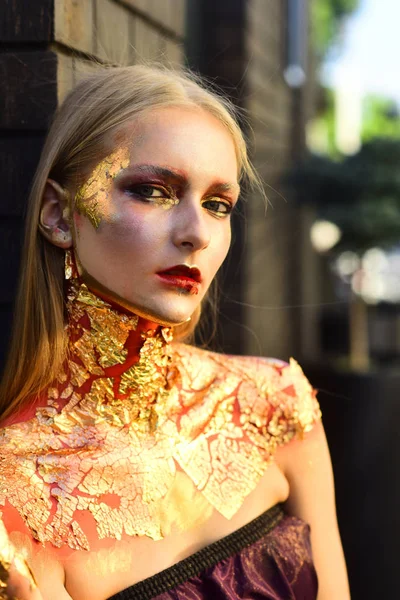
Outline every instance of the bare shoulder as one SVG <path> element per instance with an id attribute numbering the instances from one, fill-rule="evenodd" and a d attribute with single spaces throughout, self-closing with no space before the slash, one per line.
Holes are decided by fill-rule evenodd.
<path id="1" fill-rule="evenodd" d="M 267 368 L 283 368 L 289 364 L 279 359 L 265 357 L 241 355 L 234 355 L 217 352 L 191 345 L 182 343 L 177 343 L 172 345 L 180 357 L 196 361 L 212 361 L 219 365 L 223 364 L 228 370 L 242 367 L 255 370 Z"/>
<path id="2" fill-rule="evenodd" d="M 175 347 L 182 369 L 188 387 L 200 385 L 217 388 L 222 386 L 226 392 L 235 397 L 236 407 L 244 419 L 255 425 L 266 438 L 270 440 L 272 446 L 286 444 L 294 437 L 301 438 L 312 429 L 315 423 L 320 420 L 321 414 L 315 391 L 304 374 L 299 364 L 292 358 L 289 363 L 273 358 L 229 355 L 213 352 L 178 343 Z"/>
<path id="3" fill-rule="evenodd" d="M 179 357 L 186 367 L 190 362 L 193 368 L 199 368 L 202 364 L 202 369 L 226 374 L 232 372 L 255 381 L 259 381 L 260 384 L 264 383 L 274 377 L 290 376 L 294 378 L 300 374 L 301 378 L 305 377 L 299 365 L 294 359 L 290 359 L 289 363 L 279 359 L 267 357 L 240 355 L 233 355 L 216 352 L 191 345 L 180 343 L 175 343 L 173 347 L 175 355 Z"/>

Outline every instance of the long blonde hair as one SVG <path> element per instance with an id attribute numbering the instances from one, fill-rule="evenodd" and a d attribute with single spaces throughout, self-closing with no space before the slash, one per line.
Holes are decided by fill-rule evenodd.
<path id="1" fill-rule="evenodd" d="M 230 132 L 235 144 L 240 178 L 259 188 L 262 194 L 262 187 L 248 157 L 245 140 L 236 119 L 235 110 L 229 101 L 205 86 L 193 74 L 173 71 L 166 68 L 137 65 L 128 67 L 102 67 L 83 80 L 72 90 L 56 113 L 45 144 L 33 183 L 28 206 L 25 239 L 12 335 L 8 358 L 0 388 L 0 415 L 6 416 L 15 411 L 29 398 L 34 400 L 42 390 L 55 379 L 66 356 L 65 311 L 63 287 L 64 275 L 63 271 L 64 251 L 48 242 L 39 232 L 38 227 L 42 197 L 47 179 L 51 177 L 66 189 L 80 181 L 95 160 L 101 160 L 106 155 L 105 138 L 111 131 L 152 108 L 171 106 L 198 106 L 215 116 Z M 200 308 L 188 326 L 176 327 L 175 337 L 181 340 L 193 332 L 200 315 Z"/>

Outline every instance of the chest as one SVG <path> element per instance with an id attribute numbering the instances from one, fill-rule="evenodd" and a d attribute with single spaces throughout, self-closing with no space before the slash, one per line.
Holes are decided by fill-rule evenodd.
<path id="1" fill-rule="evenodd" d="M 39 409 L 33 419 L 4 429 L 1 434 L 0 485 L 0 507 L 7 503 L 15 509 L 34 538 L 43 544 L 50 543 L 57 548 L 67 546 L 72 549 L 90 551 L 93 539 L 120 541 L 130 537 L 147 537 L 157 542 L 176 532 L 185 532 L 206 521 L 214 510 L 229 521 L 237 514 L 246 498 L 253 492 L 270 465 L 276 448 L 286 434 L 287 420 L 281 418 L 283 411 L 265 400 L 266 385 L 258 385 L 245 373 L 234 370 L 218 375 L 215 360 L 212 368 L 205 368 L 193 359 L 180 363 L 180 374 L 171 389 L 165 389 L 151 409 L 156 417 L 148 420 L 146 410 L 143 418 L 132 415 L 132 399 L 113 396 L 112 382 L 106 379 L 96 379 L 82 399 L 72 396 L 63 410 L 51 405 Z"/>
<path id="2" fill-rule="evenodd" d="M 25 540 L 25 548 L 30 548 L 31 562 L 45 600 L 53 599 L 57 589 L 59 598 L 63 599 L 66 593 L 75 600 L 102 600 L 177 563 L 203 548 L 239 529 L 271 506 L 286 499 L 287 493 L 287 482 L 274 463 L 260 481 L 256 489 L 246 499 L 237 513 L 231 520 L 227 520 L 214 510 L 206 519 L 188 531 L 172 533 L 161 541 L 154 541 L 146 537 L 126 538 L 120 541 L 110 540 L 100 540 L 95 543 L 90 551 L 74 551 L 66 553 L 64 549 L 56 549 L 47 544 L 45 549 L 25 535 L 18 538 Z"/>

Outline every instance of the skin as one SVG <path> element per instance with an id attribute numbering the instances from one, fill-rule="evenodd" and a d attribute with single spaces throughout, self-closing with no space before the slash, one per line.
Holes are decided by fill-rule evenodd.
<path id="1" fill-rule="evenodd" d="M 109 154 L 123 148 L 129 151 L 130 162 L 109 183 L 99 214 L 90 218 L 82 211 L 69 214 L 68 194 L 55 182 L 49 181 L 44 194 L 40 226 L 44 235 L 55 245 L 66 248 L 74 244 L 83 269 L 96 281 L 109 290 L 111 296 L 124 298 L 132 307 L 138 307 L 158 320 L 178 323 L 187 319 L 198 305 L 226 255 L 230 242 L 230 217 L 216 214 L 223 209 L 218 202 L 234 205 L 238 195 L 236 154 L 231 136 L 216 119 L 203 111 L 167 108 L 154 111 L 114 134 Z M 54 550 L 45 565 L 53 564 L 41 574 L 40 565 L 33 564 L 43 599 L 69 599 L 102 600 L 121 589 L 162 570 L 241 527 L 278 502 L 285 502 L 287 512 L 311 524 L 312 548 L 320 586 L 317 600 L 346 600 L 350 597 L 343 554 L 336 519 L 332 468 L 322 425 L 318 422 L 303 440 L 294 440 L 277 451 L 276 460 L 266 472 L 257 487 L 246 499 L 238 513 L 229 521 L 216 512 L 201 527 L 154 542 L 147 538 L 132 538 L 129 543 L 132 560 L 132 572 L 108 574 L 104 579 L 88 570 L 79 555 L 68 564 Z M 184 262 L 198 265 L 203 279 L 196 296 L 167 286 L 155 275 L 159 271 Z M 160 181 L 143 174 L 142 164 L 166 168 L 179 174 L 178 178 Z M 20 595 L 21 599 L 34 598 L 26 589 Z M 139 172 L 141 189 L 134 180 Z"/>
<path id="2" fill-rule="evenodd" d="M 229 132 L 216 118 L 200 109 L 163 108 L 144 115 L 125 127 L 122 141 L 120 131 L 114 132 L 119 144 L 112 152 L 130 156 L 129 164 L 114 177 L 100 182 L 101 200 L 95 219 L 74 210 L 72 231 L 66 219 L 59 222 L 61 208 L 55 206 L 60 192 L 50 184 L 46 191 L 41 223 L 51 241 L 63 247 L 70 247 L 73 242 L 82 270 L 109 292 L 112 300 L 122 298 L 136 313 L 148 315 L 159 323 L 178 324 L 186 321 L 198 306 L 227 254 L 231 239 L 230 214 L 238 199 L 237 162 L 234 143 Z M 198 266 L 202 279 L 196 294 L 165 284 L 156 274 L 181 263 Z M 97 164 L 88 178 L 99 172 Z M 171 173 L 158 173 L 160 169 Z"/>

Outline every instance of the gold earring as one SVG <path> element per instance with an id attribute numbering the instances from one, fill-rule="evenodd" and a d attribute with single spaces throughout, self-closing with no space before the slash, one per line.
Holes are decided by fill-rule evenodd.
<path id="1" fill-rule="evenodd" d="M 79 277 L 78 271 L 75 260 L 75 257 L 72 249 L 65 249 L 65 259 L 64 268 L 65 280 L 69 280 L 76 279 Z"/>

